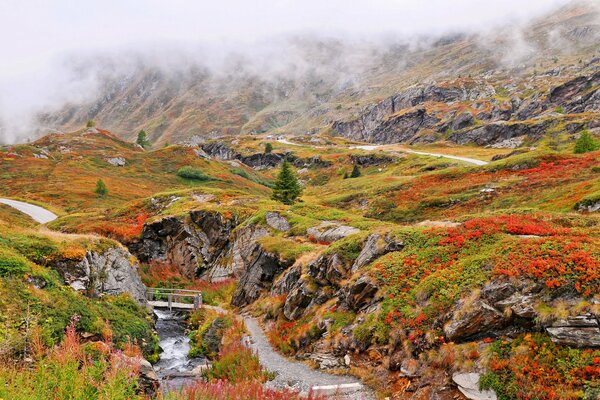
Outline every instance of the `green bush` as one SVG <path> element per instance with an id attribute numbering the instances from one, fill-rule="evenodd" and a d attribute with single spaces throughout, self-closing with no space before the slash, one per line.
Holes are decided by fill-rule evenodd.
<path id="1" fill-rule="evenodd" d="M 594 151 L 600 149 L 600 143 L 592 135 L 588 130 L 584 130 L 576 142 L 574 152 L 577 154 L 581 154 Z"/>
<path id="2" fill-rule="evenodd" d="M 190 166 L 186 166 L 181 168 L 177 172 L 177 176 L 185 179 L 199 181 L 205 181 L 210 179 L 201 169 Z"/>

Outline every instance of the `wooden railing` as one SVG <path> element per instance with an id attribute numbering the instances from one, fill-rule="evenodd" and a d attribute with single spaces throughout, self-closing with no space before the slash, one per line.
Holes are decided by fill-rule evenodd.
<path id="1" fill-rule="evenodd" d="M 202 292 L 195 290 L 178 289 L 168 288 L 147 288 L 146 295 L 146 299 L 152 304 L 156 305 L 159 303 L 166 302 L 166 305 L 171 311 L 173 307 L 178 308 L 190 308 L 191 305 L 195 309 L 199 309 L 202 305 Z"/>

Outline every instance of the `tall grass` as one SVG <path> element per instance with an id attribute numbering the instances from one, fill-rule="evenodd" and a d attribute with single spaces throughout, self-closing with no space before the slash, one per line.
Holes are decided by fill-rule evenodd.
<path id="1" fill-rule="evenodd" d="M 261 383 L 256 381 L 233 383 L 222 380 L 218 380 L 205 383 L 201 382 L 186 388 L 181 393 L 171 393 L 163 400 L 302 400 L 325 400 L 327 397 L 314 395 L 310 392 L 306 397 L 295 392 L 287 390 L 277 390 L 265 388 Z"/>

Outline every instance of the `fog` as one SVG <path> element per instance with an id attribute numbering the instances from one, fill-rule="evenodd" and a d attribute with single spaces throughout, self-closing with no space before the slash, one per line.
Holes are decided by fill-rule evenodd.
<path id="1" fill-rule="evenodd" d="M 214 73 L 223 73 L 242 59 L 247 72 L 275 76 L 301 74 L 309 67 L 329 63 L 335 67 L 325 73 L 339 73 L 341 83 L 352 78 L 351 74 L 359 73 L 366 54 L 384 52 L 391 44 L 404 43 L 410 45 L 425 43 L 422 38 L 461 32 L 488 34 L 501 25 L 522 26 L 531 20 L 566 4 L 568 0 L 430 0 L 426 2 L 410 0 L 262 0 L 254 1 L 232 0 L 211 1 L 175 0 L 92 0 L 83 2 L 74 0 L 3 0 L 0 8 L 0 142 L 13 143 L 31 136 L 36 113 L 57 110 L 66 103 L 79 103 L 95 99 L 100 79 L 134 70 L 140 63 L 168 71 L 194 67 L 206 68 Z M 325 38 L 340 44 L 334 63 L 318 58 L 331 56 L 330 51 L 319 54 L 302 52 L 303 38 L 312 39 Z M 518 30 L 512 30 L 512 39 L 521 52 L 510 52 L 515 56 L 526 56 L 530 49 Z"/>

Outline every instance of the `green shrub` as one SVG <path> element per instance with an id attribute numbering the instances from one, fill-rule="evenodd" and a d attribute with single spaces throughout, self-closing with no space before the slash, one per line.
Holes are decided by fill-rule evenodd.
<path id="1" fill-rule="evenodd" d="M 102 197 L 106 196 L 108 194 L 108 190 L 106 186 L 106 185 L 102 179 L 99 179 L 96 184 L 95 193 Z"/>
<path id="2" fill-rule="evenodd" d="M 186 179 L 198 181 L 205 181 L 210 179 L 201 169 L 190 166 L 186 166 L 181 168 L 177 172 L 177 176 Z"/>
<path id="3" fill-rule="evenodd" d="M 576 141 L 575 146 L 574 152 L 577 154 L 581 154 L 594 151 L 600 149 L 600 144 L 597 139 L 596 140 L 588 130 L 584 130 Z"/>

